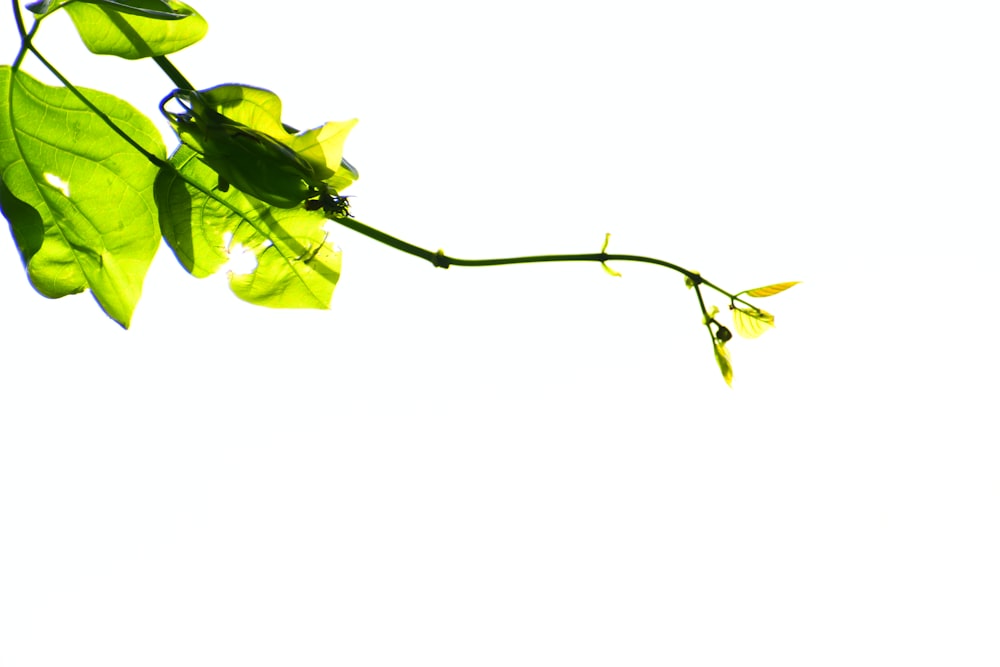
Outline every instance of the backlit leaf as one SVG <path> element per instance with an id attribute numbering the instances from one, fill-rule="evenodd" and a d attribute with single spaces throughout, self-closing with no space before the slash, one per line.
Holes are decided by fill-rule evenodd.
<path id="1" fill-rule="evenodd" d="M 164 237 L 183 266 L 196 277 L 204 277 L 215 272 L 229 260 L 231 251 L 240 246 L 255 255 L 257 265 L 247 273 L 230 273 L 230 286 L 238 297 L 254 304 L 285 308 L 327 308 L 340 273 L 340 252 L 333 247 L 324 228 L 328 221 L 320 211 L 308 211 L 303 207 L 279 208 L 246 195 L 235 188 L 222 192 L 216 188 L 218 176 L 192 149 L 182 145 L 170 160 L 177 171 L 164 170 L 156 184 L 156 196 L 160 211 L 160 222 Z M 201 187 L 195 187 L 183 180 L 180 175 Z"/>
<path id="2" fill-rule="evenodd" d="M 127 2 L 130 12 L 121 7 L 111 9 L 111 3 L 75 2 L 64 5 L 87 48 L 93 53 L 113 55 L 127 59 L 138 59 L 175 53 L 199 41 L 207 33 L 207 22 L 189 6 L 176 0 L 163 3 L 150 1 L 146 2 Z M 148 13 L 163 5 L 167 5 L 174 20 L 164 20 L 161 16 L 151 17 Z M 152 7 L 143 10 L 143 4 Z"/>
<path id="3" fill-rule="evenodd" d="M 0 67 L 0 95 L 11 104 L 4 105 L 0 119 L 0 172 L 4 182 L 0 198 L 31 283 L 43 295 L 55 298 L 89 289 L 108 315 L 126 328 L 141 293 L 143 279 L 160 242 L 152 187 L 158 169 L 114 132 L 67 89 L 44 85 L 22 72 L 12 73 L 10 66 Z M 81 88 L 84 94 L 153 155 L 166 156 L 159 133 L 149 120 L 125 102 L 101 92 Z"/>
<path id="4" fill-rule="evenodd" d="M 752 297 L 760 298 L 772 296 L 784 291 L 800 283 L 800 281 L 792 281 L 790 282 L 786 282 L 774 284 L 745 291 L 744 293 Z"/>
<path id="5" fill-rule="evenodd" d="M 177 91 L 167 100 L 163 110 L 182 142 L 194 149 L 222 176 L 249 194 L 278 206 L 294 206 L 308 196 L 309 191 L 328 187 L 337 193 L 357 179 L 357 171 L 343 160 L 343 148 L 346 137 L 357 121 L 329 122 L 322 126 L 302 133 L 289 133 L 281 119 L 281 99 L 271 91 L 242 85 L 227 84 L 197 92 Z M 168 109 L 174 103 L 181 105 L 186 111 L 177 113 Z"/>
<path id="6" fill-rule="evenodd" d="M 774 326 L 774 316 L 765 311 L 759 310 L 739 308 L 733 308 L 733 319 L 734 327 L 739 334 L 745 338 L 755 338 L 760 336 L 766 331 Z"/>
<path id="7" fill-rule="evenodd" d="M 733 369 L 728 351 L 723 343 L 716 340 L 714 343 L 715 358 L 722 374 L 728 386 L 732 386 L 733 374 Z"/>

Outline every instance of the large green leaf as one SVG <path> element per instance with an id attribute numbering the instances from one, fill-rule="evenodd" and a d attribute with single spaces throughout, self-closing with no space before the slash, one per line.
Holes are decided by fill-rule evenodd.
<path id="1" fill-rule="evenodd" d="M 144 277 L 160 242 L 153 190 L 157 168 L 113 131 L 66 88 L 48 86 L 7 66 L 0 67 L 0 173 L 5 187 L 0 188 L 0 201 L 34 288 L 52 299 L 89 289 L 109 316 L 127 328 L 140 294 Z M 80 89 L 82 93 L 149 152 L 161 158 L 166 156 L 161 136 L 149 120 L 124 101 L 98 91 Z"/>
<path id="2" fill-rule="evenodd" d="M 294 208 L 280 208 L 251 197 L 232 187 L 224 192 L 217 188 L 218 174 L 201 160 L 195 151 L 182 145 L 170 159 L 176 171 L 164 170 L 157 179 L 156 194 L 163 236 L 183 266 L 196 277 L 203 277 L 215 273 L 241 247 L 256 256 L 256 267 L 244 273 L 230 272 L 230 287 L 239 298 L 255 304 L 286 308 L 327 308 L 340 273 L 341 254 L 328 240 L 324 226 L 328 221 L 321 212 L 307 210 L 302 206 Z"/>
<path id="3" fill-rule="evenodd" d="M 207 21 L 189 6 L 176 0 L 157 2 L 153 0 L 134 1 L 126 3 L 94 2 L 72 2 L 65 6 L 87 48 L 93 53 L 113 55 L 128 59 L 137 59 L 170 54 L 187 47 L 203 38 L 207 31 Z M 169 15 L 153 17 L 151 12 L 159 11 Z"/>

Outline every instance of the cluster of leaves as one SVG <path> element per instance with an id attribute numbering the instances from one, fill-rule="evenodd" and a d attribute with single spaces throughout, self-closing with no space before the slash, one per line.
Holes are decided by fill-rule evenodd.
<path id="1" fill-rule="evenodd" d="M 290 131 L 281 121 L 281 100 L 272 92 L 248 86 L 228 85 L 197 92 L 177 73 L 177 87 L 161 106 L 182 142 L 170 157 L 154 124 L 129 104 L 107 93 L 76 87 L 64 80 L 64 86 L 46 86 L 19 68 L 25 53 L 30 51 L 61 78 L 30 42 L 42 20 L 60 9 L 68 13 L 89 51 L 129 59 L 162 58 L 202 39 L 208 24 L 194 9 L 176 0 L 79 0 L 67 2 L 40 1 L 28 6 L 36 18 L 30 33 L 21 26 L 22 48 L 14 65 L 0 67 L 0 93 L 3 103 L 0 125 L 0 201 L 33 287 L 52 298 L 89 290 L 109 316 L 127 328 L 141 292 L 142 281 L 163 237 L 187 271 L 200 278 L 218 271 L 235 250 L 254 253 L 257 265 L 246 274 L 230 273 L 230 285 L 239 298 L 266 306 L 327 308 L 340 272 L 340 254 L 328 240 L 327 220 L 347 213 L 346 200 L 338 192 L 356 179 L 358 174 L 342 157 L 343 143 L 355 121 L 327 124 L 304 133 Z M 176 112 L 167 109 L 169 101 L 180 105 Z"/>
<path id="2" fill-rule="evenodd" d="M 742 295 L 758 298 L 773 296 L 796 285 L 799 281 L 790 281 L 743 291 L 731 296 L 729 308 L 733 316 L 733 327 L 741 337 L 750 339 L 758 337 L 774 326 L 774 316 L 742 299 Z M 732 338 L 731 330 L 716 320 L 720 310 L 716 305 L 706 311 L 699 292 L 699 300 L 702 304 L 703 312 L 703 323 L 707 328 L 712 341 L 717 363 L 726 382 L 731 385 L 733 377 L 733 370 L 727 344 Z M 689 287 L 696 287 L 695 282 L 688 280 Z"/>
<path id="3" fill-rule="evenodd" d="M 607 261 L 630 261 L 657 264 L 683 274 L 695 292 L 725 381 L 732 382 L 732 368 L 727 345 L 733 334 L 704 303 L 704 287 L 729 297 L 735 331 L 748 338 L 757 337 L 774 325 L 774 318 L 743 297 L 769 297 L 797 284 L 791 281 L 731 294 L 694 272 L 666 261 L 638 255 L 609 254 L 607 237 L 600 253 L 465 260 L 426 250 L 364 225 L 350 216 L 348 199 L 340 194 L 359 174 L 343 157 L 343 143 L 356 121 L 332 122 L 301 133 L 282 122 L 280 97 L 262 88 L 231 84 L 197 90 L 165 57 L 197 42 L 206 34 L 207 23 L 193 8 L 177 0 L 40 0 L 27 5 L 35 20 L 28 31 L 16 1 L 14 11 L 22 45 L 12 66 L 0 66 L 0 208 L 7 219 L 31 284 L 44 296 L 55 298 L 89 289 L 103 310 L 123 327 L 128 327 L 148 268 L 163 238 L 187 271 L 200 278 L 218 272 L 236 252 L 251 253 L 256 263 L 248 272 L 229 271 L 230 288 L 242 300 L 272 307 L 327 308 L 340 273 L 340 254 L 329 240 L 328 224 L 333 221 L 441 268 L 560 261 L 597 261 L 612 276 L 620 276 Z M 88 50 L 130 60 L 152 58 L 176 86 L 159 105 L 181 142 L 169 157 L 161 136 L 148 118 L 114 95 L 74 86 L 33 46 L 32 39 L 44 19 L 60 9 L 69 15 Z M 64 85 L 47 86 L 21 70 L 21 64 L 29 52 Z"/>

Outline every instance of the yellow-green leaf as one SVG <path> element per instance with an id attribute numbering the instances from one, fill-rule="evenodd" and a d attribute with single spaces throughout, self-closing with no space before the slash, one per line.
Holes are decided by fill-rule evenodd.
<path id="1" fill-rule="evenodd" d="M 175 101 L 185 108 L 185 113 L 174 113 L 161 106 L 182 142 L 194 149 L 227 181 L 248 194 L 281 207 L 292 207 L 316 191 L 330 189 L 338 193 L 358 178 L 357 171 L 343 159 L 343 148 L 346 137 L 357 121 L 329 122 L 320 127 L 297 134 L 288 131 L 281 120 L 282 105 L 279 97 L 269 90 L 233 84 L 226 84 L 197 92 L 177 90 L 164 101 L 164 106 Z"/>
<path id="2" fill-rule="evenodd" d="M 327 182 L 334 190 L 340 191 L 356 179 L 357 175 L 343 161 L 343 148 L 347 135 L 357 123 L 357 119 L 345 121 L 331 121 L 317 128 L 296 134 L 288 131 L 281 120 L 282 104 L 279 96 L 269 90 L 236 84 L 225 84 L 201 91 L 201 96 L 213 109 L 227 120 L 244 125 L 252 130 L 266 134 L 287 146 L 309 164 L 314 180 Z"/>
<path id="3" fill-rule="evenodd" d="M 102 119 L 66 88 L 47 86 L 24 73 L 3 65 L 0 69 L 0 99 L 5 100 L 0 118 L 0 207 L 7 218 L 32 285 L 44 296 L 56 298 L 89 289 L 106 313 L 124 327 L 128 327 L 148 268 L 160 243 L 153 186 L 158 169 L 108 127 Z M 145 116 L 123 101 L 100 91 L 79 89 L 151 154 L 161 158 L 166 154 L 159 132 Z"/>
<path id="4" fill-rule="evenodd" d="M 733 322 L 736 330 L 743 338 L 755 338 L 760 336 L 766 331 L 774 326 L 774 316 L 762 310 L 747 309 L 741 308 L 733 308 Z"/>
<path id="5" fill-rule="evenodd" d="M 230 273 L 230 287 L 239 298 L 255 304 L 278 308 L 328 308 L 341 268 L 341 253 L 330 241 L 324 228 L 327 221 L 322 211 L 275 207 L 230 187 L 225 193 L 215 188 L 217 175 L 192 149 L 182 145 L 170 160 L 175 170 L 163 169 L 156 181 L 156 195 L 164 237 L 180 262 L 195 276 L 202 277 L 214 273 L 230 259 L 230 254 L 238 247 L 254 255 L 257 263 L 248 273 Z"/>
<path id="6" fill-rule="evenodd" d="M 317 179 L 329 183 L 333 189 L 338 191 L 343 189 L 352 182 L 354 178 L 335 183 L 331 180 L 337 172 L 347 172 L 342 167 L 343 149 L 346 138 L 351 129 L 358 123 L 357 118 L 347 121 L 331 121 L 320 127 L 284 139 L 287 145 L 310 164 Z"/>
<path id="7" fill-rule="evenodd" d="M 733 372 L 732 366 L 728 351 L 723 343 L 716 340 L 714 343 L 715 357 L 721 372 L 728 386 L 732 386 Z"/>
<path id="8" fill-rule="evenodd" d="M 790 282 L 784 282 L 770 285 L 745 291 L 744 293 L 752 297 L 760 298 L 772 296 L 784 291 L 800 283 L 800 281 L 792 281 Z"/>
<path id="9" fill-rule="evenodd" d="M 185 3 L 175 0 L 161 3 L 132 3 L 140 5 L 162 6 L 169 10 L 171 20 L 163 20 L 164 17 L 154 17 L 147 11 L 115 11 L 115 3 L 71 2 L 64 5 L 87 48 L 93 53 L 112 55 L 131 60 L 171 54 L 199 41 L 207 33 L 207 21 Z"/>

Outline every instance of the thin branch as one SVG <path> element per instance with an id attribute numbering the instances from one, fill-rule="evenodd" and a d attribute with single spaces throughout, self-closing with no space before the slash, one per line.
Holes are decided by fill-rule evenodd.
<path id="1" fill-rule="evenodd" d="M 465 259 L 448 256 L 442 251 L 433 252 L 392 236 L 349 217 L 332 217 L 332 221 L 391 247 L 429 262 L 436 267 L 445 269 L 454 266 L 478 267 L 551 262 L 592 262 L 625 261 L 652 264 L 668 268 L 685 276 L 696 287 L 703 285 L 732 298 L 736 297 L 701 277 L 699 273 L 664 260 L 641 255 L 608 253 L 604 252 L 524 256 L 500 258 L 478 259 Z"/>
<path id="2" fill-rule="evenodd" d="M 175 85 L 179 89 L 192 91 L 196 90 L 194 87 L 184 76 L 166 57 L 166 56 L 153 56 L 154 62 L 163 70 Z"/>

